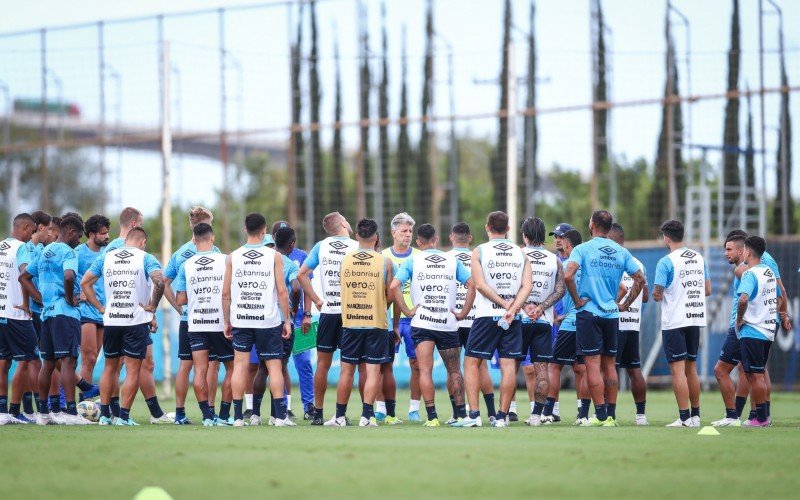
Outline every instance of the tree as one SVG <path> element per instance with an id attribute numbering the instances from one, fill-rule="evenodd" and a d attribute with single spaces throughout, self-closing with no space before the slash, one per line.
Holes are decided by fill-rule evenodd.
<path id="1" fill-rule="evenodd" d="M 796 232 L 795 206 L 791 192 L 792 180 L 792 134 L 790 108 L 790 96 L 788 79 L 783 51 L 783 35 L 781 26 L 780 40 L 781 46 L 781 57 L 780 64 L 781 76 L 780 127 L 778 134 L 777 166 L 776 173 L 777 197 L 773 214 L 773 228 L 779 228 L 782 234 L 792 234 Z M 784 230 L 782 220 L 783 200 L 784 190 L 786 194 L 786 206 L 788 227 Z M 786 179 L 783 178 L 783 166 L 785 162 Z"/>
<path id="2" fill-rule="evenodd" d="M 604 108 L 595 108 L 593 112 L 593 132 L 594 136 L 593 167 L 590 194 L 592 209 L 600 208 L 599 183 L 608 179 L 608 145 L 607 136 L 608 110 Z M 604 36 L 604 22 L 602 6 L 600 0 L 595 0 L 592 5 L 595 10 L 596 25 L 595 29 L 596 39 L 594 53 L 593 97 L 594 103 L 605 103 L 608 99 L 606 76 L 606 50 Z"/>
<path id="3" fill-rule="evenodd" d="M 511 0 L 505 0 L 505 7 L 502 52 L 502 63 L 500 77 L 500 114 L 498 122 L 498 137 L 496 149 L 490 161 L 490 169 L 493 188 L 493 210 L 507 209 L 506 204 L 506 197 L 507 189 L 506 185 L 507 153 L 508 122 L 506 117 L 508 96 L 507 89 L 510 39 L 511 35 Z"/>
<path id="4" fill-rule="evenodd" d="M 753 120 L 751 96 L 748 91 L 747 100 L 747 115 L 746 136 L 745 171 L 745 185 L 751 189 L 748 193 L 748 199 L 755 202 L 755 164 L 753 132 Z"/>
<path id="5" fill-rule="evenodd" d="M 433 37 L 434 33 L 433 22 L 432 0 L 428 0 L 426 14 L 426 44 L 424 64 L 423 68 L 424 78 L 422 93 L 422 121 L 417 163 L 417 202 L 415 206 L 419 219 L 423 221 L 431 221 L 433 216 L 433 193 L 431 187 L 433 176 L 433 166 L 431 162 L 431 149 L 435 147 L 431 140 L 428 124 L 429 114 L 432 108 L 433 96 Z"/>
<path id="6" fill-rule="evenodd" d="M 521 207 L 523 213 L 529 215 L 535 215 L 535 191 L 538 184 L 537 163 L 538 137 L 537 116 L 529 112 L 536 108 L 536 50 L 535 27 L 535 1 L 531 0 L 530 7 L 530 19 L 528 39 L 528 65 L 526 79 L 527 96 L 526 105 L 528 112 L 525 117 L 524 124 L 524 140 L 523 163 L 525 170 L 524 174 L 520 176 L 524 183 L 522 192 L 525 193 L 524 200 Z"/>
<path id="7" fill-rule="evenodd" d="M 397 180 L 397 195 L 399 199 L 398 206 L 400 210 L 407 210 L 407 207 L 413 206 L 417 206 L 412 196 L 408 189 L 408 180 L 412 174 L 410 166 L 412 154 L 408 130 L 407 64 L 406 40 L 404 26 L 403 31 L 402 54 L 402 78 L 400 104 L 398 141 Z"/>
<path id="8" fill-rule="evenodd" d="M 670 39 L 670 50 L 669 71 L 667 77 L 668 81 L 665 85 L 665 103 L 662 109 L 661 128 L 658 141 L 656 159 L 654 169 L 654 179 L 651 189 L 651 196 L 652 202 L 647 206 L 650 217 L 649 225 L 652 229 L 650 236 L 656 236 L 658 228 L 668 215 L 669 197 L 667 154 L 668 148 L 667 127 L 672 126 L 673 137 L 681 137 L 683 129 L 682 115 L 680 106 L 673 104 L 673 120 L 671 124 L 667 123 L 668 116 L 666 100 L 670 98 L 669 92 L 672 88 L 672 97 L 678 95 L 678 69 L 675 57 L 674 42 Z M 683 163 L 681 149 L 674 146 L 673 143 L 675 168 L 675 183 L 679 207 L 684 205 L 681 200 L 685 200 L 685 177 L 683 173 Z"/>
<path id="9" fill-rule="evenodd" d="M 312 187 L 312 198 L 317 206 L 322 208 L 322 211 L 326 211 L 328 206 L 328 189 L 329 183 L 323 171 L 323 166 L 320 141 L 320 107 L 322 99 L 317 62 L 318 58 L 318 40 L 316 16 L 316 5 L 315 0 L 311 0 L 310 5 L 311 37 L 311 50 L 309 60 L 310 119 L 312 126 L 310 131 L 311 161 L 312 178 L 305 181 Z M 318 240 L 324 237 L 321 226 L 313 220 L 306 220 L 307 224 L 311 224 L 314 228 L 315 239 Z M 314 193 L 314 186 L 322 187 Z M 306 214 L 309 219 L 311 214 Z"/>
<path id="10" fill-rule="evenodd" d="M 739 5 L 738 0 L 732 0 L 733 9 L 730 34 L 730 47 L 728 53 L 728 64 L 727 87 L 728 92 L 736 92 L 736 96 L 729 96 L 726 103 L 725 111 L 723 144 L 725 148 L 723 172 L 725 186 L 741 186 L 739 163 L 739 143 L 740 139 L 739 126 L 739 107 L 738 86 L 741 58 L 740 37 Z M 738 194 L 725 195 L 725 202 L 726 212 L 732 206 Z"/>
<path id="11" fill-rule="evenodd" d="M 388 44 L 386 28 L 386 16 L 385 1 L 381 3 L 382 22 L 382 76 L 379 91 L 379 116 L 380 120 L 379 131 L 380 164 L 382 183 L 381 189 L 382 199 L 376 201 L 382 204 L 384 217 L 390 216 L 392 205 L 391 201 L 393 194 L 390 171 L 390 148 L 388 130 L 389 113 L 388 78 Z"/>
<path id="12" fill-rule="evenodd" d="M 359 101 L 360 117 L 360 141 L 358 161 L 358 169 L 356 177 L 357 218 L 366 217 L 368 207 L 372 207 L 371 198 L 366 192 L 366 188 L 372 186 L 371 164 L 369 154 L 370 110 L 371 78 L 369 64 L 369 47 L 366 10 L 363 3 L 359 2 L 361 36 L 359 78 L 359 91 L 360 97 Z"/>
<path id="13" fill-rule="evenodd" d="M 307 222 L 303 203 L 299 201 L 304 198 L 305 176 L 304 160 L 305 146 L 302 132 L 299 128 L 302 118 L 302 98 L 300 82 L 302 63 L 301 47 L 302 43 L 302 23 L 304 3 L 301 2 L 295 43 L 290 47 L 291 59 L 291 98 L 292 118 L 291 149 L 288 161 L 288 180 L 290 189 L 289 204 L 289 218 L 291 222 L 300 235 L 299 227 L 301 223 Z"/>
<path id="14" fill-rule="evenodd" d="M 336 72 L 335 91 L 333 144 L 332 145 L 332 181 L 329 186 L 331 196 L 328 211 L 344 211 L 344 186 L 343 163 L 342 140 L 342 127 L 341 123 L 342 115 L 341 92 L 341 82 L 339 49 L 338 42 L 334 44 Z"/>

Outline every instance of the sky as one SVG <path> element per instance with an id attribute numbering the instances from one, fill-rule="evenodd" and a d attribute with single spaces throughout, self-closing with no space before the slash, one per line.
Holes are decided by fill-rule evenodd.
<path id="1" fill-rule="evenodd" d="M 158 126 L 157 30 L 153 20 L 114 24 L 115 19 L 269 2 L 206 0 L 139 1 L 49 0 L 21 3 L 4 0 L 0 4 L 10 15 L 0 17 L 0 34 L 42 28 L 105 20 L 106 58 L 121 82 L 107 84 L 109 120 L 151 127 Z M 226 13 L 225 22 L 228 110 L 223 119 L 230 130 L 280 129 L 263 137 L 265 141 L 285 141 L 290 120 L 288 43 L 298 15 L 284 5 Z M 435 67 L 434 114 L 448 115 L 448 44 L 453 47 L 454 98 L 456 115 L 476 115 L 496 112 L 499 101 L 498 85 L 484 82 L 497 78 L 500 68 L 503 4 L 502 0 L 435 0 L 435 28 L 439 37 Z M 545 109 L 587 104 L 591 101 L 590 0 L 537 0 L 535 25 L 538 45 L 538 107 Z M 173 65 L 173 125 L 177 130 L 216 131 L 221 127 L 219 35 L 218 15 L 207 14 L 166 18 L 164 26 Z M 664 1 L 605 0 L 603 4 L 611 51 L 611 100 L 619 101 L 660 98 L 664 90 Z M 674 25 L 682 93 L 711 94 L 725 91 L 731 0 L 674 0 L 672 4 L 690 20 L 691 79 L 687 78 L 685 29 L 676 21 Z M 318 6 L 320 73 L 323 84 L 322 122 L 333 120 L 334 42 L 339 42 L 346 122 L 357 119 L 358 78 L 356 0 L 322 0 Z M 64 99 L 80 104 L 85 121 L 98 119 L 97 26 L 49 32 L 47 39 L 50 76 L 62 79 Z M 392 116 L 398 115 L 403 32 L 407 41 L 410 115 L 419 116 L 424 46 L 424 0 L 386 0 Z M 543 114 L 539 120 L 539 164 L 544 171 L 556 163 L 588 175 L 591 167 L 591 114 L 585 110 Z M 125 152 L 109 156 L 109 167 L 115 174 L 110 187 L 115 206 L 134 205 L 153 215 L 158 209 L 159 197 L 153 195 L 152 180 L 159 175 L 161 164 L 157 154 Z M 654 158 L 660 123 L 659 105 L 618 108 L 611 113 L 611 152 L 620 159 Z M 39 33 L 0 37 L 0 80 L 8 84 L 14 97 L 39 96 Z M 194 158 L 177 158 L 175 201 L 213 203 L 221 181 L 219 162 Z M 758 87 L 758 0 L 741 0 L 742 36 L 742 86 Z M 708 100 L 692 104 L 689 143 L 715 145 L 721 144 L 724 100 Z M 783 0 L 789 84 L 800 85 L 800 2 Z M 514 65 L 520 77 L 526 72 L 525 32 L 529 29 L 529 0 L 512 1 L 516 43 Z M 778 86 L 777 16 L 765 17 L 765 86 Z M 766 96 L 768 189 L 772 191 L 778 119 L 778 95 Z M 496 133 L 496 118 L 458 120 L 457 133 L 492 138 Z M 367 0 L 371 52 L 380 54 L 380 1 Z M 347 149 L 357 147 L 357 130 L 351 127 L 345 137 Z M 792 112 L 796 125 L 800 119 L 800 96 L 792 95 Z M 758 100 L 753 99 L 755 126 L 759 131 Z M 794 152 L 800 155 L 800 141 L 795 124 Z M 794 175 L 794 192 L 800 192 L 800 175 Z M 446 124 L 436 125 L 440 137 L 446 137 Z M 743 103 L 740 118 L 744 130 L 747 106 Z M 718 166 L 720 157 L 711 153 L 707 160 Z M 519 91 L 519 108 L 524 107 L 524 88 Z M 323 132 L 323 141 L 330 141 L 330 131 Z"/>

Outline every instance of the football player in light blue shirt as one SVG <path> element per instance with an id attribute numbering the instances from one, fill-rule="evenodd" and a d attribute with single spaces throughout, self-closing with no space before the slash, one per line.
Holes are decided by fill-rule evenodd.
<path id="1" fill-rule="evenodd" d="M 96 308 L 82 299 L 79 308 L 81 315 L 81 360 L 80 379 L 77 385 L 81 391 L 80 400 L 91 399 L 99 395 L 99 387 L 92 383 L 94 368 L 102 345 L 103 335 L 103 317 Z M 104 215 L 93 215 L 86 220 L 85 225 L 86 242 L 77 246 L 75 250 L 79 262 L 76 280 L 79 284 L 84 274 L 91 266 L 108 243 L 110 222 Z M 104 286 L 102 278 L 95 284 L 94 289 L 98 299 L 101 303 L 105 305 Z"/>
<path id="2" fill-rule="evenodd" d="M 640 293 L 644 283 L 644 276 L 630 253 L 607 237 L 614 219 L 609 211 L 602 210 L 593 212 L 588 227 L 594 238 L 574 248 L 567 262 L 567 267 L 564 278 L 568 290 L 576 306 L 576 337 L 578 354 L 582 355 L 586 366 L 588 382 L 597 415 L 588 421 L 590 426 L 616 426 L 615 414 L 618 379 L 616 371 L 616 351 L 619 309 L 616 300 L 622 275 L 625 271 L 635 280 L 631 292 L 623 305 L 626 309 Z M 580 285 L 576 284 L 575 276 L 579 269 L 581 273 Z"/>

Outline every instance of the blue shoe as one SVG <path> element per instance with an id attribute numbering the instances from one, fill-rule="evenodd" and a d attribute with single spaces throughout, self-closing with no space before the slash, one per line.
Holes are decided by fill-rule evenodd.
<path id="1" fill-rule="evenodd" d="M 217 418 L 213 419 L 207 419 L 203 420 L 203 423 L 202 423 L 204 427 L 215 426 L 221 426 L 225 425 L 221 423 L 221 421 Z"/>
<path id="2" fill-rule="evenodd" d="M 120 418 L 117 418 L 114 424 L 116 426 L 137 426 L 140 425 L 131 419 L 125 420 L 124 420 Z"/>
<path id="3" fill-rule="evenodd" d="M 21 413 L 15 417 L 20 424 L 35 424 L 35 421 L 30 419 L 27 417 L 22 413 Z"/>
<path id="4" fill-rule="evenodd" d="M 113 417 L 106 417 L 102 416 L 98 421 L 98 425 L 105 426 L 115 425 Z"/>
<path id="5" fill-rule="evenodd" d="M 419 411 L 410 411 L 408 415 L 408 421 L 411 422 L 417 422 L 421 421 L 420 414 L 419 416 Z"/>
<path id="6" fill-rule="evenodd" d="M 174 420 L 174 424 L 177 425 L 193 425 L 193 423 L 185 416 L 180 417 L 176 416 Z"/>
<path id="7" fill-rule="evenodd" d="M 387 415 L 385 413 L 375 412 L 375 417 L 378 423 L 379 422 L 384 422 L 386 418 Z"/>
<path id="8" fill-rule="evenodd" d="M 482 427 L 482 419 L 480 416 L 476 418 L 468 418 L 470 417 L 463 418 L 459 418 L 455 423 L 451 424 L 451 427 Z"/>
<path id="9" fill-rule="evenodd" d="M 80 395 L 80 399 L 81 401 L 86 400 L 91 400 L 99 396 L 99 386 L 93 384 L 91 389 L 89 391 L 83 392 Z"/>
<path id="10" fill-rule="evenodd" d="M 215 416 L 214 421 L 216 425 L 225 426 L 234 424 L 233 423 L 233 419 L 231 418 L 224 420 L 220 418 L 217 416 Z"/>

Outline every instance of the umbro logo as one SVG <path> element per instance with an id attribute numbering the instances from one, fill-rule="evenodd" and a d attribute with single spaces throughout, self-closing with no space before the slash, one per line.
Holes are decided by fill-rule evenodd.
<path id="1" fill-rule="evenodd" d="M 190 258 L 194 255 L 195 255 L 195 252 L 189 249 L 186 249 L 180 256 L 187 260 Z"/>
<path id="2" fill-rule="evenodd" d="M 359 251 L 353 255 L 354 258 L 360 261 L 364 261 L 370 259 L 374 258 L 373 257 L 370 253 L 363 251 Z"/>
<path id="3" fill-rule="evenodd" d="M 333 248 L 337 250 L 341 250 L 345 249 L 349 246 L 348 245 L 340 241 L 335 240 L 328 243 Z"/>
<path id="4" fill-rule="evenodd" d="M 0 251 L 4 251 L 9 249 L 10 247 L 10 246 L 7 242 L 3 241 L 0 245 Z"/>
<path id="5" fill-rule="evenodd" d="M 446 260 L 445 258 L 440 255 L 436 254 L 432 254 L 424 259 L 428 261 L 435 264 L 438 264 Z"/>
<path id="6" fill-rule="evenodd" d="M 686 259 L 690 259 L 694 258 L 697 254 L 697 253 L 690 250 L 686 250 L 679 256 Z"/>
<path id="7" fill-rule="evenodd" d="M 127 259 L 133 256 L 134 254 L 125 249 L 124 249 L 114 255 L 116 256 L 114 257 L 121 259 Z"/>
<path id="8" fill-rule="evenodd" d="M 255 260 L 265 255 L 255 250 L 251 249 L 243 254 L 244 257 L 251 260 Z"/>
<path id="9" fill-rule="evenodd" d="M 538 250 L 535 250 L 531 252 L 526 254 L 531 258 L 537 260 L 541 260 L 547 257 L 547 255 L 542 252 Z"/>
<path id="10" fill-rule="evenodd" d="M 764 276 L 772 278 L 774 276 L 772 271 L 770 270 L 772 269 L 766 269 L 764 273 L 763 274 Z"/>
<path id="11" fill-rule="evenodd" d="M 201 256 L 196 262 L 197 266 L 203 267 L 208 265 L 214 262 L 214 259 L 212 259 L 206 256 Z"/>
<path id="12" fill-rule="evenodd" d="M 610 256 L 611 255 L 617 253 L 617 250 L 613 248 L 610 246 L 603 246 L 605 247 L 600 247 L 598 250 Z"/>
<path id="13" fill-rule="evenodd" d="M 48 250 L 42 255 L 47 259 L 53 258 L 55 255 L 55 253 L 50 250 Z"/>
<path id="14" fill-rule="evenodd" d="M 506 252 L 515 247 L 504 242 L 500 243 L 493 246 L 493 248 L 494 248 L 501 251 L 502 252 Z"/>
<path id="15" fill-rule="evenodd" d="M 471 254 L 467 253 L 461 253 L 457 254 L 458 261 L 459 260 L 463 262 L 469 262 L 471 259 Z"/>

